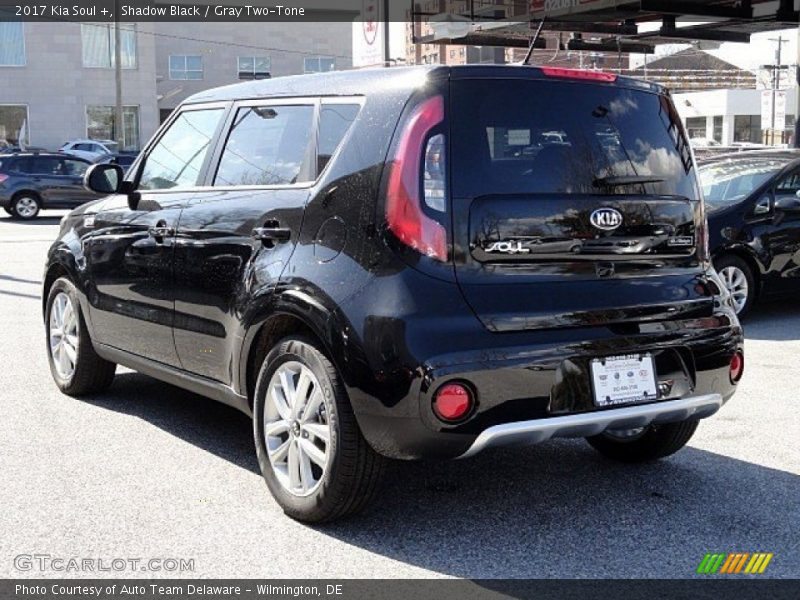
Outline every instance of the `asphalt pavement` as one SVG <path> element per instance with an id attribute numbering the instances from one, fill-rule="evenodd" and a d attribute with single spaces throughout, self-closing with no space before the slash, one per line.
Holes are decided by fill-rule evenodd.
<path id="1" fill-rule="evenodd" d="M 705 553 L 771 552 L 775 555 L 762 577 L 800 577 L 800 307 L 794 299 L 764 304 L 746 323 L 746 371 L 738 393 L 714 418 L 703 422 L 687 448 L 671 458 L 651 465 L 624 466 L 604 460 L 582 440 L 564 440 L 522 449 L 494 449 L 466 461 L 393 465 L 385 491 L 370 511 L 344 522 L 317 528 L 299 524 L 285 517 L 271 498 L 258 471 L 249 419 L 232 409 L 136 373 L 121 370 L 108 393 L 80 401 L 60 394 L 51 379 L 46 360 L 40 296 L 44 259 L 62 213 L 49 212 L 32 224 L 0 217 L 0 519 L 0 577 L 158 577 L 357 578 L 410 577 L 691 578 Z M 142 571 L 141 566 L 93 573 L 40 567 L 33 555 L 94 560 L 97 568 L 116 559 L 191 559 L 188 572 Z"/>

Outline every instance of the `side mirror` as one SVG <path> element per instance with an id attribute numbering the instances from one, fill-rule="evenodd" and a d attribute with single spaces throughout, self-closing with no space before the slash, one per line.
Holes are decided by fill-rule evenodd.
<path id="1" fill-rule="evenodd" d="M 114 164 L 97 164 L 89 167 L 84 176 L 84 187 L 88 190 L 100 194 L 106 195 L 119 193 L 121 191 L 124 175 L 122 168 L 118 165 Z"/>
<path id="2" fill-rule="evenodd" d="M 800 213 L 800 197 L 795 195 L 793 196 L 783 196 L 776 198 L 774 205 L 776 211 L 780 211 L 786 213 Z"/>

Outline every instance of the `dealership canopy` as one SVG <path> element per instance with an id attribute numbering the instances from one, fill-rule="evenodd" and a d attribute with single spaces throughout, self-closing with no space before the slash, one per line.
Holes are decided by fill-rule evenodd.
<path id="1" fill-rule="evenodd" d="M 431 43 L 518 47 L 527 47 L 536 30 L 569 32 L 573 35 L 564 44 L 564 49 L 651 53 L 656 45 L 669 43 L 706 42 L 749 42 L 751 34 L 797 26 L 800 0 L 483 0 L 467 0 L 463 2 L 434 2 L 441 10 L 424 9 L 431 2 L 416 2 L 412 11 L 412 21 L 417 22 L 427 21 L 431 25 L 432 34 L 416 37 L 416 42 Z M 545 47 L 545 39 L 540 39 L 537 46 Z"/>

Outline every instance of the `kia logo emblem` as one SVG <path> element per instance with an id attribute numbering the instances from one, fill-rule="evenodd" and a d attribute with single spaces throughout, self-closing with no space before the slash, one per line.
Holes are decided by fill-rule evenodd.
<path id="1" fill-rule="evenodd" d="M 607 231 L 612 231 L 618 228 L 623 222 L 623 216 L 618 210 L 611 208 L 599 208 L 592 212 L 590 216 L 591 225 L 596 228 Z"/>

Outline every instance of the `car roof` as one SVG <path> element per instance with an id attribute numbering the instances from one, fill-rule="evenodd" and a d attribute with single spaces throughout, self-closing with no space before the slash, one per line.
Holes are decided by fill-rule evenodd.
<path id="1" fill-rule="evenodd" d="M 506 78 L 537 79 L 544 76 L 541 68 L 537 66 L 505 65 L 455 65 L 451 66 L 423 65 L 410 67 L 371 68 L 289 76 L 244 82 L 202 91 L 187 98 L 183 104 L 191 104 L 203 102 L 228 101 L 265 97 L 282 97 L 364 95 L 385 90 L 390 87 L 395 90 L 411 93 L 430 79 L 447 78 Z M 665 89 L 659 85 L 619 75 L 613 85 L 636 88 L 661 93 Z"/>

